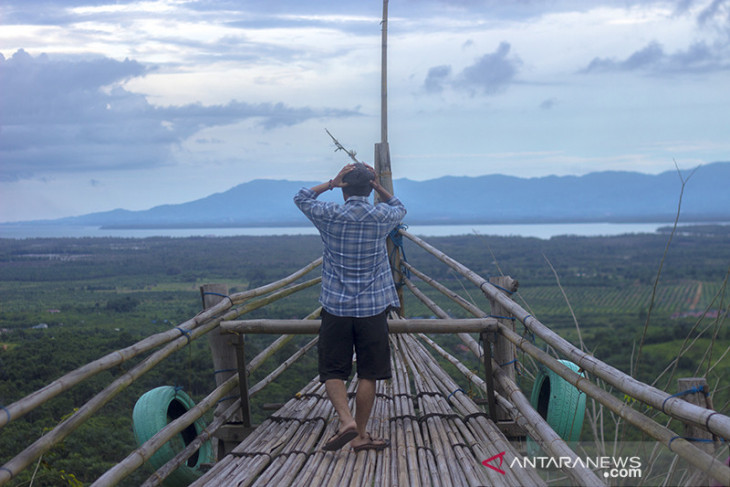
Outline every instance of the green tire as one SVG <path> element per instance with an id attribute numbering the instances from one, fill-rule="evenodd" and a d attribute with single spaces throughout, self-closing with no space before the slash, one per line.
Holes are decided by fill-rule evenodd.
<path id="1" fill-rule="evenodd" d="M 133 412 L 133 424 L 136 441 L 140 446 L 150 439 L 172 421 L 180 417 L 195 405 L 193 400 L 183 391 L 171 386 L 162 386 L 151 390 L 140 397 L 136 403 Z M 168 487 L 181 486 L 187 486 L 202 475 L 201 465 L 215 462 L 213 450 L 210 441 L 206 441 L 193 456 L 165 479 L 164 485 Z M 197 437 L 205 427 L 200 418 L 194 423 L 190 425 L 160 448 L 149 460 L 149 464 L 156 470 L 173 458 Z"/>
<path id="2" fill-rule="evenodd" d="M 567 442 L 575 442 L 579 440 L 584 421 L 586 398 L 585 394 L 550 369 L 540 370 L 535 380 L 531 395 L 531 406 L 542 416 L 558 435 Z M 577 373 L 579 372 L 579 366 L 567 360 L 560 360 L 561 363 Z"/>

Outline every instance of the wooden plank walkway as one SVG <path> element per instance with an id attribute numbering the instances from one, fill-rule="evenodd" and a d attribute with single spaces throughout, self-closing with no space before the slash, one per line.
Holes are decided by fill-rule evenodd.
<path id="1" fill-rule="evenodd" d="M 546 485 L 535 470 L 507 468 L 513 458 L 521 456 L 476 403 L 456 384 L 417 340 L 409 335 L 391 336 L 393 378 L 389 381 L 380 381 L 369 427 L 372 435 L 390 439 L 392 447 L 380 452 L 368 451 L 356 453 L 348 446 L 336 452 L 324 452 L 320 448 L 338 427 L 338 421 L 322 384 L 315 378 L 299 393 L 259 426 L 229 454 L 192 485 L 197 486 L 266 486 L 313 485 L 318 487 L 347 485 L 354 486 L 457 486 Z M 502 453 L 504 474 L 482 465 L 483 461 Z M 349 386 L 352 407 L 356 383 L 354 379 Z M 500 467 L 498 457 L 493 464 Z"/>

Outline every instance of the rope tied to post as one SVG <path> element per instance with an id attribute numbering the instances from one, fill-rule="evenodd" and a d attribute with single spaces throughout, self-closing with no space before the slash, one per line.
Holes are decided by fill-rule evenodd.
<path id="1" fill-rule="evenodd" d="M 11 416 L 11 414 L 8 408 L 3 405 L 0 405 L 0 409 L 1 409 L 6 413 L 7 417 L 7 423 L 10 423 L 12 419 Z"/>
<path id="2" fill-rule="evenodd" d="M 681 439 L 692 442 L 705 443 L 713 443 L 716 441 L 723 443 L 727 441 L 722 438 L 717 438 L 717 440 L 713 439 L 703 438 L 697 438 L 681 436 L 674 436 L 668 441 L 668 446 L 671 451 L 671 443 L 677 439 Z"/>
<path id="3" fill-rule="evenodd" d="M 489 314 L 484 316 L 486 318 L 491 318 L 509 320 L 514 321 L 517 319 L 513 316 L 505 316 Z"/>
<path id="4" fill-rule="evenodd" d="M 707 387 L 704 385 L 700 386 L 696 386 L 686 390 L 676 393 L 665 398 L 662 404 L 661 408 L 662 412 L 666 414 L 665 407 L 666 402 L 670 399 L 677 398 L 686 395 L 698 393 L 704 393 L 705 397 L 709 397 L 709 391 L 707 391 Z"/>
<path id="5" fill-rule="evenodd" d="M 216 404 L 220 404 L 220 403 L 225 401 L 237 399 L 240 396 L 236 396 L 232 395 L 231 396 L 227 396 L 220 399 L 216 402 Z"/>
<path id="6" fill-rule="evenodd" d="M 514 364 L 514 366 L 516 373 L 520 376 L 522 376 L 521 368 L 519 359 L 516 356 L 514 359 L 505 363 L 499 364 L 500 367 L 503 367 Z"/>
<path id="7" fill-rule="evenodd" d="M 221 373 L 231 372 L 235 372 L 239 369 L 231 368 L 227 368 L 229 369 L 222 369 L 216 370 L 212 373 L 215 375 Z"/>
<path id="8" fill-rule="evenodd" d="M 485 280 L 479 287 L 482 292 L 487 292 L 483 289 L 485 285 L 490 285 L 504 292 L 509 295 L 515 294 L 514 293 L 514 291 L 512 291 L 503 287 Z"/>
<path id="9" fill-rule="evenodd" d="M 457 388 L 448 395 L 446 399 L 449 401 L 451 397 L 455 395 L 457 392 L 461 392 L 468 395 L 463 389 L 459 388 Z"/>
<path id="10" fill-rule="evenodd" d="M 410 272 L 405 264 L 407 261 L 403 243 L 403 237 L 400 233 L 400 229 L 406 230 L 408 226 L 401 223 L 394 228 L 389 234 L 392 243 L 400 253 L 401 257 L 401 264 L 399 269 L 395 269 L 394 262 L 390 262 L 392 268 L 397 272 L 408 279 L 410 279 Z M 403 281 L 396 284 L 399 288 L 404 285 Z"/>
<path id="11" fill-rule="evenodd" d="M 191 340 L 191 330 L 186 330 L 178 326 L 174 328 L 180 331 L 181 335 L 186 337 L 187 341 L 187 344 L 190 344 Z"/>
<path id="12" fill-rule="evenodd" d="M 234 304 L 231 297 L 228 295 L 220 293 L 205 291 L 207 292 L 203 292 L 203 296 L 210 295 L 216 296 L 228 299 L 232 306 Z"/>

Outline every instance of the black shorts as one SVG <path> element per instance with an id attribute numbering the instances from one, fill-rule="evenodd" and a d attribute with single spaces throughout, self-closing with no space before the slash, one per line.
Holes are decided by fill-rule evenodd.
<path id="1" fill-rule="evenodd" d="M 375 316 L 362 318 L 342 317 L 331 314 L 322 309 L 322 322 L 319 333 L 318 351 L 319 361 L 319 374 L 321 383 L 331 379 L 348 380 L 352 371 L 353 351 L 354 347 L 357 360 L 357 377 L 364 379 L 379 380 L 391 378 L 390 352 L 387 317 L 387 310 Z"/>

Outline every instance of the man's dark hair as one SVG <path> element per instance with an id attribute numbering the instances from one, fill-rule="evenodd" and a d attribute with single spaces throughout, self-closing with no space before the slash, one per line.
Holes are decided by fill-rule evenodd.
<path id="1" fill-rule="evenodd" d="M 371 181 L 374 180 L 375 176 L 371 170 L 367 168 L 364 164 L 356 163 L 354 169 L 346 174 L 343 178 L 343 182 L 348 184 L 342 188 L 343 192 L 346 196 L 369 196 L 372 190 Z"/>

